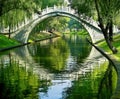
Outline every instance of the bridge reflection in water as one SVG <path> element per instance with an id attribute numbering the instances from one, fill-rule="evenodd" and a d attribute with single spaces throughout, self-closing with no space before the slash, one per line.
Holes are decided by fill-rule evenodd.
<path id="1" fill-rule="evenodd" d="M 111 96 L 116 86 L 116 82 L 117 78 L 116 73 L 113 67 L 109 65 L 108 61 L 98 52 L 94 49 L 90 47 L 90 46 L 85 40 L 85 39 L 78 36 L 65 36 L 64 38 L 60 38 L 49 40 L 35 44 L 22 47 L 5 53 L 5 54 L 1 55 L 0 62 L 0 98 L 3 99 L 21 99 L 25 98 L 34 99 L 85 99 L 91 98 L 89 99 L 104 99 L 110 99 Z"/>

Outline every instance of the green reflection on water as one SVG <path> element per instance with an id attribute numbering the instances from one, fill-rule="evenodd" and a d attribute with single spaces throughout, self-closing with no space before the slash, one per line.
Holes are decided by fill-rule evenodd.
<path id="1" fill-rule="evenodd" d="M 35 45 L 33 45 L 34 55 L 31 53 L 31 54 L 35 61 L 39 63 L 41 65 L 45 67 L 43 68 L 47 68 L 51 71 L 54 72 L 58 72 L 62 71 L 65 67 L 65 62 L 69 54 L 69 51 L 68 46 L 64 40 L 60 39 L 59 39 L 55 42 L 51 42 L 51 44 L 49 45 L 40 45 L 39 43 Z M 36 49 L 36 50 L 34 49 L 35 47 Z"/>
<path id="2" fill-rule="evenodd" d="M 23 67 L 19 62 L 19 61 L 14 58 L 10 55 L 9 54 L 9 60 L 7 61 L 6 62 L 6 58 L 1 58 L 0 63 L 1 63 L 0 66 L 0 99 L 38 99 L 38 95 L 37 94 L 39 90 L 39 87 L 42 87 L 43 85 L 46 87 L 43 87 L 43 91 L 46 91 L 49 84 L 45 82 L 49 82 L 45 80 L 43 80 L 43 81 L 39 79 L 39 77 L 37 75 L 33 74 L 33 72 L 32 68 L 29 70 L 27 70 L 25 64 Z"/>
<path id="3" fill-rule="evenodd" d="M 71 54 L 71 56 L 75 56 L 77 59 L 77 63 L 80 63 L 84 61 L 86 57 L 88 57 L 89 54 L 91 50 L 91 48 L 90 44 L 86 41 L 86 37 L 84 36 L 73 34 L 75 35 L 65 35 L 64 38 L 66 42 L 67 43 L 68 43 Z"/>
<path id="4" fill-rule="evenodd" d="M 106 62 L 104 63 L 99 67 L 94 68 L 93 72 L 87 73 L 86 75 L 82 76 L 80 76 L 78 80 L 73 82 L 73 86 L 70 88 L 66 90 L 66 94 L 63 94 L 63 98 L 66 99 L 110 99 L 110 98 L 115 90 L 117 82 L 117 74 L 114 68 L 115 67 L 109 66 L 108 62 Z"/>
<path id="5" fill-rule="evenodd" d="M 62 38 L 57 39 L 54 43 L 51 39 L 49 43 L 44 43 L 46 44 L 40 43 L 28 46 L 30 54 L 30 56 L 31 54 L 33 59 L 35 63 L 34 63 L 32 64 L 28 64 L 30 65 L 28 70 L 27 65 L 19 63 L 23 60 L 17 60 L 14 56 L 8 55 L 6 56 L 10 59 L 6 61 L 6 58 L 1 58 L 0 71 L 0 99 L 36 99 L 41 98 L 42 94 L 39 94 L 41 97 L 37 95 L 40 92 L 49 93 L 50 89 L 50 87 L 55 85 L 52 82 L 52 80 L 58 80 L 51 78 L 50 80 L 40 79 L 40 74 L 36 75 L 32 72 L 34 67 L 40 69 L 44 68 L 45 70 L 49 70 L 49 71 L 45 71 L 49 74 L 50 70 L 54 75 L 56 75 L 56 73 L 63 75 L 65 75 L 60 71 L 64 71 L 67 66 L 66 62 L 69 57 L 72 57 L 72 62 L 70 59 L 70 63 L 75 62 L 75 64 L 79 65 L 77 69 L 81 68 L 81 67 L 80 63 L 84 61 L 89 54 L 91 48 L 84 38 L 83 39 L 78 36 L 72 35 L 73 36 L 69 35 Z M 109 66 L 108 62 L 104 62 L 106 63 L 101 64 L 101 66 L 96 66 L 89 72 L 84 75 L 79 75 L 75 75 L 76 79 L 71 81 L 72 80 L 66 79 L 69 80 L 72 84 L 72 88 L 70 85 L 69 89 L 66 85 L 62 90 L 63 94 L 59 94 L 61 98 L 63 95 L 63 99 L 110 99 L 111 94 L 112 94 L 116 87 L 117 80 L 117 76 L 116 72 L 113 67 Z M 35 64 L 36 62 L 40 64 L 36 66 Z M 56 84 L 57 87 L 60 86 L 62 85 Z M 76 69 L 72 68 L 73 72 L 76 71 L 74 70 Z M 27 59 L 23 61 L 27 63 Z M 64 78 L 62 75 L 60 79 Z M 53 93 L 57 91 L 55 90 L 54 89 Z M 78 76 L 79 76 L 79 79 L 77 79 Z M 48 99 L 51 97 L 47 97 Z"/>
<path id="6" fill-rule="evenodd" d="M 86 42 L 85 38 L 82 38 L 78 35 L 73 35 L 71 36 L 67 35 L 67 38 L 65 35 L 63 38 L 59 38 L 54 42 L 51 40 L 52 41 L 46 44 L 39 44 L 39 43 L 35 45 L 31 45 L 33 46 L 32 49 L 33 48 L 32 50 L 34 50 L 34 55 L 33 52 L 31 50 L 31 46 L 30 49 L 28 46 L 29 50 L 29 51 L 36 62 L 48 69 L 49 69 L 49 71 L 56 73 L 60 72 L 65 70 L 66 64 L 66 62 L 69 56 L 72 56 L 75 62 L 76 61 L 78 64 L 84 61 L 87 56 L 88 56 L 90 52 L 91 46 L 89 46 L 88 42 Z"/>

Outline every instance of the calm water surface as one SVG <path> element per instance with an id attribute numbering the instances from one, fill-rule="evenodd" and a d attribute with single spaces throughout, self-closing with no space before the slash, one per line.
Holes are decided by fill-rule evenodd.
<path id="1" fill-rule="evenodd" d="M 87 43 L 85 39 L 77 35 L 67 35 L 60 38 L 51 39 L 40 42 L 12 50 L 2 53 L 0 53 L 0 99 L 89 99 L 110 99 L 110 98 L 112 94 L 115 89 L 117 80 L 117 75 L 115 69 L 110 65 L 108 61 Z"/>

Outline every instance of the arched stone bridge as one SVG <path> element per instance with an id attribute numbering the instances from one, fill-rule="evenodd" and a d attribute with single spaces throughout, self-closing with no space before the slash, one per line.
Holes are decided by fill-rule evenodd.
<path id="1" fill-rule="evenodd" d="M 103 35 L 97 24 L 97 22 L 90 18 L 84 15 L 80 15 L 80 16 L 77 14 L 75 13 L 77 12 L 69 7 L 57 6 L 53 6 L 55 7 L 48 7 L 39 12 L 41 14 L 34 14 L 32 17 L 34 18 L 31 20 L 27 20 L 27 22 L 28 24 L 24 26 L 24 28 L 19 29 L 19 30 L 12 34 L 12 37 L 19 41 L 23 43 L 27 43 L 30 33 L 35 26 L 40 22 L 45 19 L 47 19 L 48 17 L 59 16 L 57 15 L 62 16 L 66 16 L 74 19 L 81 23 L 86 30 L 87 30 L 93 42 L 94 43 L 102 39 L 103 39 Z"/>

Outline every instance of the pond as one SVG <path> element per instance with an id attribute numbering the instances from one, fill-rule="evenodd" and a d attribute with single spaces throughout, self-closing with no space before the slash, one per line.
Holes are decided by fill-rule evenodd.
<path id="1" fill-rule="evenodd" d="M 110 98 L 116 87 L 117 79 L 117 74 L 113 66 L 110 65 L 106 58 L 102 56 L 99 52 L 90 46 L 83 36 L 75 35 L 64 35 L 63 37 L 53 38 L 55 39 L 50 39 L 35 43 L 4 52 L 5 53 L 0 53 L 0 99 L 89 99 L 110 99 Z"/>

